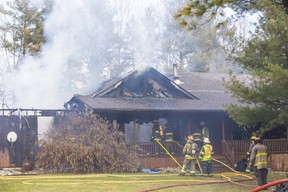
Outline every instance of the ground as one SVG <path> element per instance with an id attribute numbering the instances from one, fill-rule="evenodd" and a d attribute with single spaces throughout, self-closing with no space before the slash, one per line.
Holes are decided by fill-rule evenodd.
<path id="1" fill-rule="evenodd" d="M 218 174 L 208 178 L 199 175 L 194 177 L 188 176 L 180 176 L 174 173 L 172 174 L 161 174 L 137 173 L 139 174 L 85 174 L 81 175 L 67 174 L 68 175 L 60 174 L 26 175 L 14 176 L 0 176 L 0 191 L 11 192 L 50 192 L 55 191 L 68 192 L 93 192 L 97 191 L 114 192 L 136 192 L 134 191 L 142 192 L 155 191 L 164 192 L 201 191 L 242 192 L 247 192 L 256 187 L 256 180 L 249 180 L 249 177 L 245 177 L 230 173 L 225 175 L 224 176 L 233 180 L 247 180 L 243 182 L 237 183 L 224 182 L 223 177 L 223 175 Z M 287 178 L 287 174 L 281 173 L 269 173 L 269 181 L 272 181 L 280 179 Z"/>

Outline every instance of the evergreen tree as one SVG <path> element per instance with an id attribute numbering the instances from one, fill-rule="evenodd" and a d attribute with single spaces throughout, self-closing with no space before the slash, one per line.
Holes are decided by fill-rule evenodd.
<path id="1" fill-rule="evenodd" d="M 180 24 L 190 30 L 201 27 L 207 23 L 215 17 L 221 15 L 225 15 L 224 8 L 228 7 L 233 9 L 237 14 L 241 16 L 247 12 L 255 12 L 263 9 L 257 5 L 262 3 L 262 0 L 218 0 L 189 0 L 184 7 L 179 10 L 175 16 L 176 19 L 179 20 Z M 277 6 L 281 6 L 287 14 L 288 12 L 288 0 L 274 0 L 269 2 Z M 220 26 L 224 23 L 220 22 L 219 21 L 218 26 Z"/>
<path id="2" fill-rule="evenodd" d="M 258 13 L 260 18 L 255 32 L 247 42 L 240 47 L 234 47 L 234 58 L 243 66 L 247 73 L 251 74 L 251 79 L 244 81 L 240 81 L 234 75 L 226 85 L 229 91 L 239 100 L 241 104 L 228 106 L 227 110 L 229 114 L 236 122 L 253 130 L 257 130 L 257 134 L 262 135 L 269 130 L 273 129 L 280 126 L 287 128 L 288 124 L 288 99 L 287 101 L 288 92 L 287 88 L 288 84 L 288 27 L 287 29 L 288 17 L 287 10 L 288 4 L 288 0 L 279 0 L 275 1 L 265 0 L 258 1 L 258 0 L 243 1 L 233 0 L 207 1 L 203 1 L 191 0 L 184 8 L 180 10 L 176 16 L 179 20 L 181 24 L 189 29 L 195 29 L 206 22 L 198 23 L 198 18 L 206 18 L 207 21 L 216 15 L 223 8 L 228 6 L 236 11 L 240 15 L 248 12 L 253 13 Z"/>
<path id="3" fill-rule="evenodd" d="M 5 6 L 2 3 L 0 6 L 0 14 L 5 18 L 5 22 L 2 22 L 0 29 L 1 34 L 0 38 L 0 44 L 2 48 L 4 48 L 7 55 L 8 60 L 12 60 L 13 66 L 16 70 L 21 63 L 21 62 L 26 55 L 37 55 L 41 49 L 44 42 L 43 27 L 43 16 L 45 9 L 33 6 L 30 0 L 14 0 L 12 1 L 8 1 Z"/>
<path id="4" fill-rule="evenodd" d="M 287 91 L 288 83 L 288 30 L 287 26 L 288 16 L 283 7 L 274 4 L 270 1 L 263 1 L 257 5 L 259 9 L 262 9 L 263 16 L 255 34 L 251 38 L 248 43 L 238 55 L 235 59 L 253 76 L 249 84 L 239 81 L 234 77 L 227 83 L 227 87 L 235 97 L 245 104 L 250 104 L 245 106 L 230 105 L 227 109 L 231 117 L 241 124 L 253 128 L 260 128 L 257 132 L 261 135 L 265 132 L 278 126 L 288 126 L 288 89 Z"/>

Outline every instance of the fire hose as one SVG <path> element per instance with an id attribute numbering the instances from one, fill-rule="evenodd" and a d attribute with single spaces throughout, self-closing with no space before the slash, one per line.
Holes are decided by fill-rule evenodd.
<path id="1" fill-rule="evenodd" d="M 226 180 L 226 182 L 228 182 L 239 185 L 246 186 L 253 186 L 255 185 L 250 185 L 238 183 L 242 181 L 254 180 L 254 178 L 249 175 L 244 174 L 237 171 L 236 171 L 224 163 L 214 158 L 211 159 L 219 163 L 228 168 L 228 169 L 232 171 L 232 173 L 222 173 L 220 174 L 221 178 Z M 282 183 L 288 182 L 288 178 L 286 179 L 282 179 L 275 181 L 269 183 L 262 186 L 256 188 L 249 192 L 256 192 L 269 188 L 269 187 L 277 185 L 278 186 L 276 190 L 282 192 L 288 192 L 288 188 Z M 147 190 L 144 192 L 160 190 L 161 189 L 174 187 L 181 186 L 195 185 L 199 185 L 200 183 L 194 183 L 192 184 L 183 184 L 171 185 L 158 188 L 154 189 Z M 156 140 L 156 141 L 163 149 L 175 162 L 181 169 L 182 167 L 179 163 L 172 155 L 160 142 L 161 141 Z M 244 177 L 246 178 L 246 180 L 242 180 L 232 181 L 231 176 L 236 176 L 234 175 Z M 220 183 L 224 183 L 225 181 L 222 182 L 218 181 L 212 181 L 206 183 L 209 184 L 214 183 L 212 184 Z M 198 165 L 201 172 L 202 173 L 203 173 L 199 162 L 197 158 L 196 160 Z M 183 148 L 183 146 L 181 145 L 175 141 L 174 140 L 175 143 Z M 200 184 L 204 184 L 205 183 L 203 183 Z"/>
<path id="2" fill-rule="evenodd" d="M 162 148 L 173 160 L 181 169 L 182 167 L 180 164 L 172 155 L 160 142 L 161 141 L 156 140 L 156 141 Z M 201 173 L 203 173 L 203 172 L 198 159 L 196 159 L 196 161 L 197 163 Z M 176 142 L 177 144 L 183 148 L 183 146 Z"/>
<path id="3" fill-rule="evenodd" d="M 237 171 L 236 171 L 224 163 L 214 158 L 211 159 L 223 165 L 233 172 L 234 173 L 222 173 L 220 174 L 221 178 L 227 180 L 224 182 L 229 182 L 235 184 L 245 186 L 253 186 L 251 185 L 241 184 L 238 182 L 243 181 L 250 180 L 254 180 L 254 178 L 248 175 L 241 173 Z M 156 141 L 162 148 L 171 158 L 181 169 L 182 167 L 179 163 L 166 148 L 162 145 L 160 141 L 156 140 Z M 236 176 L 234 175 L 239 176 L 246 178 L 245 180 L 232 181 L 231 176 Z M 196 161 L 201 172 L 202 174 L 203 172 L 201 166 L 197 158 Z M 182 147 L 183 149 L 183 146 L 178 143 L 175 143 L 178 145 Z M 171 186 L 169 187 L 175 187 L 173 186 L 175 185 Z M 220 182 L 218 181 L 218 183 L 222 183 Z M 180 185 L 178 186 L 182 186 L 184 185 Z M 157 190 L 152 190 L 155 191 Z M 210 183 L 209 181 L 208 183 Z M 167 186 L 166 187 L 167 189 Z"/>
<path id="4" fill-rule="evenodd" d="M 288 178 L 284 179 L 282 179 L 274 181 L 269 183 L 256 188 L 256 189 L 251 190 L 250 192 L 258 192 L 262 190 L 264 190 L 270 187 L 277 185 L 282 184 L 286 182 L 288 182 Z M 288 188 L 284 189 L 280 189 L 281 191 L 282 192 L 287 192 L 288 190 Z"/>

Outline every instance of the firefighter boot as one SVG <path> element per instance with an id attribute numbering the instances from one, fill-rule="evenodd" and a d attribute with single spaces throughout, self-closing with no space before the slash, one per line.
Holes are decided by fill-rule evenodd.
<path id="1" fill-rule="evenodd" d="M 185 172 L 181 172 L 180 171 L 179 176 L 185 176 Z"/>
<path id="2" fill-rule="evenodd" d="M 195 171 L 191 171 L 190 174 L 190 176 L 195 176 L 196 175 Z"/>

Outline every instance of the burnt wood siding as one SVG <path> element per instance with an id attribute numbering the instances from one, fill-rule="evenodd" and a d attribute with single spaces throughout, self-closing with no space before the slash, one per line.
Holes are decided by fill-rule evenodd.
<path id="1" fill-rule="evenodd" d="M 13 166 L 10 164 L 11 150 L 15 151 L 15 156 L 14 161 L 16 167 L 21 167 L 23 162 L 27 157 L 27 160 L 33 163 L 35 159 L 36 151 L 36 142 L 38 139 L 38 130 L 37 132 L 38 127 L 37 116 L 28 116 L 22 117 L 11 115 L 13 116 L 0 116 L 0 167 Z M 10 143 L 7 139 L 7 134 L 13 130 L 17 135 L 17 140 L 13 143 L 12 148 Z"/>

